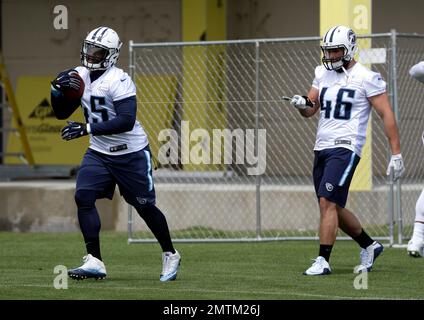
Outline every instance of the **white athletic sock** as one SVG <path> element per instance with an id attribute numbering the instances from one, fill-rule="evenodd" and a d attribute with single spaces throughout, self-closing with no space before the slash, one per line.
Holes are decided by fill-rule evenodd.
<path id="1" fill-rule="evenodd" d="M 423 189 L 418 199 L 417 200 L 415 210 L 415 221 L 419 221 L 424 222 L 424 189 Z"/>
<path id="2" fill-rule="evenodd" d="M 412 239 L 415 241 L 424 241 L 424 189 L 423 189 L 418 199 L 417 199 L 415 211 L 416 212 L 415 219 L 413 234 Z"/>
<path id="3" fill-rule="evenodd" d="M 419 222 L 415 222 L 414 225 L 414 227 L 412 239 L 414 239 L 414 241 L 423 241 L 424 243 L 424 223 Z"/>

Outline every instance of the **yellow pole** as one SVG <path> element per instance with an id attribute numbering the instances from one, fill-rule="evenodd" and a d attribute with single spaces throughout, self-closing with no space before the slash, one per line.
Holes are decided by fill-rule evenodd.
<path id="1" fill-rule="evenodd" d="M 8 75 L 5 66 L 3 57 L 0 52 L 0 74 L 1 80 L 4 85 L 7 97 L 13 113 L 13 116 L 15 120 L 20 137 L 22 144 L 26 160 L 30 166 L 34 166 L 34 160 L 30 146 L 28 140 L 25 127 L 20 114 L 15 97 Z"/>

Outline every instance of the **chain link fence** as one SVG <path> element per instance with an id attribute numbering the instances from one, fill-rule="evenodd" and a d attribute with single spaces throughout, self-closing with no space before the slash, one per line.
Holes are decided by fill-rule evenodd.
<path id="1" fill-rule="evenodd" d="M 173 238 L 177 241 L 243 241 L 295 239 L 316 239 L 318 235 L 319 209 L 312 182 L 313 152 L 318 116 L 306 119 L 280 97 L 307 93 L 313 80 L 315 67 L 321 63 L 320 38 L 316 37 L 242 41 L 138 44 L 130 41 L 130 70 L 137 87 L 138 117 L 148 134 L 156 169 L 154 176 L 158 200 L 157 204 L 167 217 Z M 408 75 L 408 69 L 422 58 L 424 50 L 424 37 L 393 32 L 359 37 L 359 61 L 381 74 L 388 84 L 388 91 L 399 120 L 402 148 L 407 172 L 402 182 L 393 184 L 385 173 L 390 154 L 381 119 L 372 111 L 367 140 L 368 147 L 355 174 L 347 205 L 358 217 L 369 233 L 377 238 L 400 243 L 411 234 L 415 211 L 415 202 L 423 186 L 423 150 L 420 137 L 423 127 L 422 114 L 420 105 L 424 95 L 424 88 Z M 152 236 L 141 219 L 129 206 L 128 217 L 129 242 L 152 241 Z M 338 237 L 346 238 L 342 231 Z"/>
<path id="2" fill-rule="evenodd" d="M 409 76 L 408 72 L 410 67 L 424 59 L 424 37 L 421 35 L 398 34 L 396 38 L 396 80 L 397 102 L 399 113 L 400 131 L 402 148 L 402 152 L 405 158 L 406 176 L 402 181 L 399 205 L 400 214 L 397 220 L 397 232 L 398 244 L 412 237 L 412 231 L 415 218 L 415 204 L 424 186 L 424 149 L 422 145 L 421 135 L 424 129 L 424 113 L 422 109 L 424 102 L 424 88 L 422 84 Z"/>

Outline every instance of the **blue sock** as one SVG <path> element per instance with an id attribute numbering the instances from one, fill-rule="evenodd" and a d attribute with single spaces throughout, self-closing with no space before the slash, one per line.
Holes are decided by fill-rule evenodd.
<path id="1" fill-rule="evenodd" d="M 96 207 L 95 208 L 96 195 L 95 191 L 87 190 L 78 190 L 75 195 L 75 201 L 77 205 L 78 209 L 78 218 L 81 231 L 83 235 L 86 247 L 87 253 L 92 255 L 102 261 L 100 250 L 100 244 L 99 235 L 101 226 L 101 222 Z"/>

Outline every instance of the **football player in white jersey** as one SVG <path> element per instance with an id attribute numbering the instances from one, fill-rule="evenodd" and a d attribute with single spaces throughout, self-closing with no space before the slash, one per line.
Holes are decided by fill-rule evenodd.
<path id="1" fill-rule="evenodd" d="M 68 121 L 68 125 L 61 130 L 62 138 L 67 141 L 87 135 L 90 137 L 90 145 L 84 156 L 77 178 L 75 197 L 78 210 L 78 219 L 85 243 L 87 252 L 82 267 L 68 270 L 68 275 L 74 279 L 97 278 L 106 278 L 106 269 L 101 257 L 99 240 L 100 226 L 100 219 L 94 203 L 99 198 L 112 198 L 117 184 L 121 194 L 127 202 L 133 206 L 144 220 L 158 241 L 163 251 L 163 265 L 160 281 L 175 280 L 180 262 L 180 254 L 174 249 L 165 215 L 155 206 L 156 198 L 152 175 L 151 156 L 147 136 L 136 117 L 137 110 L 136 87 L 126 72 L 114 66 L 118 59 L 122 44 L 117 33 L 109 27 L 98 27 L 91 31 L 83 42 L 81 53 L 82 66 L 62 72 L 52 81 L 51 94 L 53 110 L 58 119 L 67 119 L 80 103 L 87 123 Z M 84 90 L 81 101 L 70 106 L 63 92 L 72 88 L 77 90 L 83 86 L 81 79 L 84 83 Z"/>
<path id="2" fill-rule="evenodd" d="M 356 34 L 347 26 L 334 26 L 324 35 L 321 47 L 323 55 L 323 65 L 316 67 L 314 80 L 307 96 L 295 95 L 289 102 L 296 107 L 304 117 L 310 117 L 319 111 L 319 121 L 314 150 L 315 156 L 313 174 L 316 195 L 319 203 L 320 215 L 319 237 L 320 241 L 319 254 L 310 268 L 305 271 L 304 275 L 325 275 L 331 273 L 329 260 L 339 227 L 356 241 L 362 249 L 360 255 L 360 265 L 355 268 L 356 273 L 371 271 L 375 260 L 383 250 L 383 246 L 374 240 L 365 232 L 356 216 L 345 207 L 351 180 L 360 158 L 366 135 L 366 129 L 372 105 L 382 119 L 385 133 L 389 141 L 392 155 L 387 172 L 393 167 L 395 180 L 405 172 L 401 154 L 398 130 L 393 112 L 386 91 L 386 84 L 381 75 L 372 71 L 354 60 L 354 56 L 357 49 Z"/>
<path id="3" fill-rule="evenodd" d="M 408 244 L 407 251 L 410 256 L 415 257 L 419 257 L 424 256 L 424 189 L 423 189 L 416 203 L 415 214 L 415 220 L 412 237 Z M 409 73 L 413 78 L 423 83 L 424 83 L 424 61 L 421 61 L 410 68 Z M 424 131 L 422 136 L 423 144 L 424 142 Z"/>

